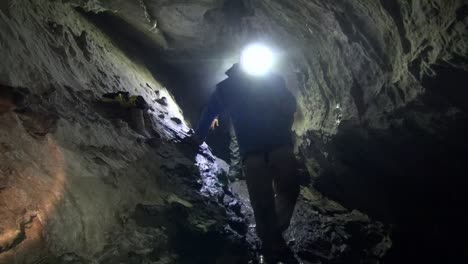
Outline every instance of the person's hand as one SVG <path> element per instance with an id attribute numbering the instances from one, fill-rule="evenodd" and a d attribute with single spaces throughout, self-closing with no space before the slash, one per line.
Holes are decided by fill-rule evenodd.
<path id="1" fill-rule="evenodd" d="M 218 118 L 215 118 L 212 123 L 210 127 L 210 130 L 214 130 L 219 126 L 219 122 Z"/>

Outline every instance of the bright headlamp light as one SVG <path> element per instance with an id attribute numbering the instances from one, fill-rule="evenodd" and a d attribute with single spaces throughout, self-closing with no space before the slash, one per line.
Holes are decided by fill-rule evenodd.
<path id="1" fill-rule="evenodd" d="M 264 75 L 270 71 L 272 67 L 274 62 L 274 58 L 273 53 L 267 46 L 260 44 L 251 44 L 245 48 L 242 52 L 240 61 L 242 69 L 247 73 L 254 76 L 260 76 Z"/>

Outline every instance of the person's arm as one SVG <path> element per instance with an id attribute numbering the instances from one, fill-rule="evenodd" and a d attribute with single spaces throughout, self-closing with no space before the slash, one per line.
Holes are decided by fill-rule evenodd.
<path id="1" fill-rule="evenodd" d="M 204 141 L 213 122 L 215 118 L 219 115 L 222 110 L 223 106 L 221 101 L 219 97 L 219 92 L 217 89 L 212 96 L 211 96 L 209 101 L 204 110 L 199 121 L 197 129 L 195 130 L 195 134 L 202 143 Z"/>
<path id="2" fill-rule="evenodd" d="M 212 123 L 210 127 L 210 130 L 215 130 L 219 125 L 219 116 L 216 116 Z"/>

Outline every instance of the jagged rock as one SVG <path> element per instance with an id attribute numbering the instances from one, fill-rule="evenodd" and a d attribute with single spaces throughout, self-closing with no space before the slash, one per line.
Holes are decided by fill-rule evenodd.
<path id="1" fill-rule="evenodd" d="M 182 122 L 180 119 L 176 118 L 175 119 L 174 117 L 170 119 L 175 123 L 179 125 L 183 123 Z"/>
<path id="2" fill-rule="evenodd" d="M 168 106 L 168 105 L 166 97 L 162 97 L 162 98 L 156 100 L 156 102 L 164 106 Z"/>

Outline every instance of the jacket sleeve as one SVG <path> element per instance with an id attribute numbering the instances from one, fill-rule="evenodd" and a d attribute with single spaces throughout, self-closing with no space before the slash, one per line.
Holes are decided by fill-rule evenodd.
<path id="1" fill-rule="evenodd" d="M 208 103 L 203 111 L 196 130 L 196 134 L 198 135 L 200 139 L 205 140 L 206 137 L 208 133 L 210 127 L 214 119 L 222 112 L 223 108 L 218 89 L 212 94 L 210 98 Z"/>

